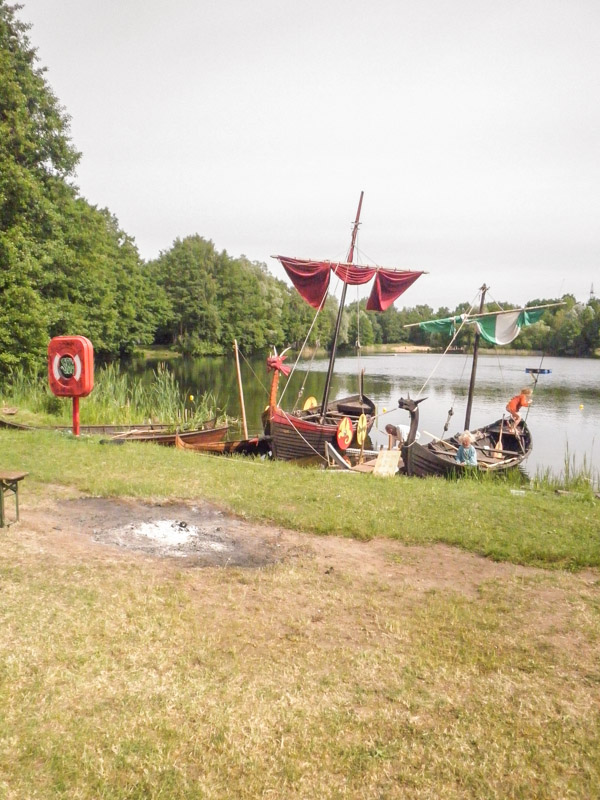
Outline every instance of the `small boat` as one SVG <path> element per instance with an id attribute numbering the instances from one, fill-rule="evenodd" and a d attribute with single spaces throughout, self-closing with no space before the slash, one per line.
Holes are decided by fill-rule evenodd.
<path id="1" fill-rule="evenodd" d="M 419 424 L 419 405 L 424 399 L 399 398 L 399 407 L 409 412 L 410 416 L 409 432 L 401 447 L 405 474 L 418 476 L 459 474 L 467 470 L 502 472 L 513 469 L 523 463 L 531 452 L 533 444 L 531 432 L 523 419 L 514 431 L 503 417 L 472 432 L 477 456 L 477 467 L 465 467 L 456 463 L 455 456 L 459 446 L 459 434 L 445 438 L 435 438 L 425 445 L 417 441 L 417 432 Z M 452 344 L 461 326 L 474 323 L 475 327 L 471 374 L 465 415 L 464 430 L 469 430 L 475 389 L 479 342 L 480 336 L 492 344 L 501 345 L 510 343 L 517 337 L 522 327 L 535 323 L 541 318 L 544 309 L 560 304 L 553 304 L 494 312 L 483 312 L 487 287 L 485 283 L 481 288 L 479 313 L 417 323 L 425 331 L 442 331 L 453 334 Z"/>
<path id="2" fill-rule="evenodd" d="M 217 455 L 233 455 L 235 454 L 249 456 L 267 456 L 271 451 L 271 438 L 263 435 L 237 440 L 229 440 L 210 442 L 204 441 L 188 442 L 177 433 L 175 442 L 175 446 L 180 449 Z"/>
<path id="3" fill-rule="evenodd" d="M 505 420 L 500 419 L 474 432 L 474 444 L 477 454 L 477 467 L 465 467 L 456 463 L 455 456 L 460 444 L 458 434 L 445 439 L 436 439 L 426 444 L 419 443 L 415 438 L 419 423 L 419 404 L 424 399 L 416 400 L 400 398 L 399 407 L 410 412 L 411 421 L 409 434 L 401 448 L 405 474 L 421 477 L 458 475 L 467 470 L 476 469 L 480 472 L 503 472 L 517 467 L 526 460 L 532 449 L 532 435 L 523 419 L 514 432 L 509 429 Z"/>
<path id="4" fill-rule="evenodd" d="M 229 427 L 228 425 L 216 427 L 207 427 L 200 429 L 181 432 L 171 432 L 139 430 L 132 430 L 112 437 L 108 442 L 124 442 L 128 441 L 149 442 L 165 446 L 175 446 L 177 436 L 182 441 L 188 444 L 209 443 L 221 442 L 226 437 Z"/>
<path id="5" fill-rule="evenodd" d="M 330 402 L 329 397 L 346 294 L 348 285 L 363 285 L 374 279 L 370 296 L 366 306 L 368 311 L 384 311 L 424 273 L 420 271 L 399 270 L 364 266 L 353 263 L 357 235 L 364 192 L 361 192 L 346 262 L 315 261 L 274 255 L 280 262 L 294 286 L 304 300 L 318 311 L 322 309 L 329 287 L 331 272 L 342 281 L 342 288 L 322 402 L 312 404 L 301 410 L 287 412 L 278 404 L 277 393 L 279 374 L 289 375 L 291 369 L 283 364 L 285 356 L 275 354 L 267 360 L 268 369 L 274 371 L 268 408 L 264 420 L 265 433 L 272 437 L 273 458 L 288 460 L 318 458 L 326 462 L 326 443 L 337 446 L 338 427 L 344 418 L 349 419 L 354 436 L 359 419 L 364 415 L 368 432 L 374 423 L 375 405 L 363 392 L 361 383 L 358 394 Z"/>
<path id="6" fill-rule="evenodd" d="M 131 431 L 141 431 L 166 432 L 174 426 L 164 423 L 155 423 L 153 424 L 141 424 L 137 425 L 125 424 L 98 424 L 88 425 L 84 424 L 80 425 L 80 433 L 88 435 L 114 435 Z M 31 431 L 38 430 L 68 432 L 72 430 L 72 426 L 34 426 L 20 423 L 0 417 L 0 427 L 14 430 Z"/>

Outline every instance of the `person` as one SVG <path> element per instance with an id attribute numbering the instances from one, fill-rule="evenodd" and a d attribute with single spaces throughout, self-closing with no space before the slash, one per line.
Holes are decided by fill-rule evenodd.
<path id="1" fill-rule="evenodd" d="M 467 430 L 459 437 L 460 445 L 455 457 L 456 462 L 468 466 L 477 466 L 477 454 L 473 442 L 474 438 L 471 432 Z"/>
<path id="2" fill-rule="evenodd" d="M 408 437 L 410 429 L 408 425 L 401 424 L 397 425 L 389 424 L 384 427 L 386 432 L 391 438 L 392 446 L 396 446 L 401 447 Z M 420 439 L 420 433 L 418 430 L 415 436 L 415 440 Z"/>
<path id="3" fill-rule="evenodd" d="M 514 396 L 509 402 L 506 407 L 506 410 L 511 414 L 512 421 L 509 421 L 509 430 L 515 431 L 521 420 L 519 412 L 521 408 L 530 406 L 532 401 L 532 389 L 529 387 L 525 387 L 521 389 L 520 394 Z"/>

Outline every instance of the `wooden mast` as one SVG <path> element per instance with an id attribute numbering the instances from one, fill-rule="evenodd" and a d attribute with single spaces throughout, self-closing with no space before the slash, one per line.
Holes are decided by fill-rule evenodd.
<path id="1" fill-rule="evenodd" d="M 248 435 L 243 388 L 240 366 L 237 339 L 234 339 L 234 347 L 236 366 L 236 371 L 242 418 L 242 422 L 244 438 L 248 440 Z"/>
<path id="2" fill-rule="evenodd" d="M 476 326 L 473 349 L 473 356 L 472 367 L 465 418 L 464 430 L 469 430 L 475 383 L 477 365 L 479 341 L 480 337 L 479 328 Z M 480 288 L 481 294 L 479 313 L 482 314 L 485 302 L 485 295 L 488 288 L 485 284 Z"/>
<path id="3" fill-rule="evenodd" d="M 346 282 L 343 283 L 333 341 L 321 409 L 321 424 L 325 419 L 336 354 L 338 337 L 341 324 L 347 288 Z M 354 256 L 354 251 L 360 216 L 364 191 L 361 191 L 358 207 L 352 233 L 351 242 L 346 261 L 352 263 Z"/>

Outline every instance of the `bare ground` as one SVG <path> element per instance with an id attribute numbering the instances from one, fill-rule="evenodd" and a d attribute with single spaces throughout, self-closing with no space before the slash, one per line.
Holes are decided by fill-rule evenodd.
<path id="1" fill-rule="evenodd" d="M 45 486 L 21 503 L 21 521 L 3 534 L 17 538 L 22 546 L 61 560 L 91 559 L 108 562 L 121 558 L 150 559 L 156 568 L 170 570 L 175 566 L 192 568 L 233 567 L 255 569 L 300 558 L 313 560 L 325 573 L 335 571 L 351 574 L 354 579 L 382 579 L 391 585 L 400 584 L 417 592 L 435 589 L 454 591 L 471 597 L 476 595 L 479 585 L 492 580 L 505 580 L 545 573 L 534 568 L 495 562 L 446 545 L 414 546 L 383 538 L 362 542 L 335 536 L 322 537 L 249 522 L 206 502 L 153 504 L 130 499 L 86 497 L 61 487 Z M 598 571 L 591 570 L 574 577 L 586 583 L 598 584 Z"/>

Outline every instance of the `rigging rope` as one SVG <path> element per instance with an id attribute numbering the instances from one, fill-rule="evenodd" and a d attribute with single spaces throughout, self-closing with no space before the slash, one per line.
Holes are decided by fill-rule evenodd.
<path id="1" fill-rule="evenodd" d="M 327 292 L 323 297 L 319 306 L 315 314 L 311 325 L 296 359 L 294 363 L 289 376 L 279 398 L 279 402 L 280 404 L 289 385 L 290 380 L 296 369 L 301 356 L 307 343 L 319 315 L 326 301 Z M 302 389 L 303 391 L 304 386 L 303 384 Z M 311 363 L 312 365 L 312 358 Z"/>
<path id="2" fill-rule="evenodd" d="M 445 350 L 438 360 L 430 374 L 425 381 L 417 394 L 416 399 L 420 397 L 429 382 L 435 373 L 439 365 L 446 354 L 453 344 L 466 322 L 466 317 L 468 317 L 473 308 L 478 295 L 472 300 L 469 310 L 463 318 L 459 327 L 456 331 Z"/>

